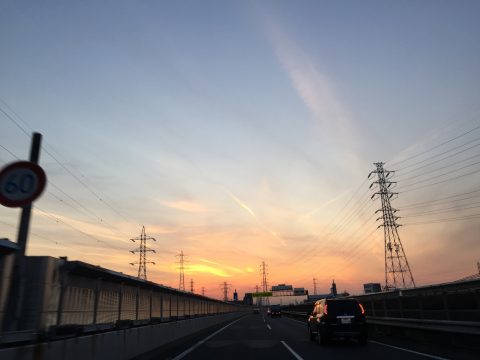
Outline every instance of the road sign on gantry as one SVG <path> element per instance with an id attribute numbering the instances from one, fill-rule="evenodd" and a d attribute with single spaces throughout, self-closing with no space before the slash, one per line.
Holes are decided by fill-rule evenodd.
<path id="1" fill-rule="evenodd" d="M 0 204 L 9 207 L 22 207 L 29 204 L 34 200 L 40 196 L 46 185 L 46 176 L 44 170 L 38 165 L 28 161 L 19 161 L 6 165 L 0 172 Z"/>

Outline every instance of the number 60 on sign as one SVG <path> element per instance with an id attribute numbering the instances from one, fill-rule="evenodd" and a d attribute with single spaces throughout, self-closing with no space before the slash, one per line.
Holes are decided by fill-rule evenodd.
<path id="1" fill-rule="evenodd" d="M 5 166 L 0 172 L 0 204 L 9 207 L 21 207 L 30 203 L 38 197 L 44 189 L 46 184 L 46 175 L 42 168 L 36 164 L 26 161 L 18 161 Z"/>

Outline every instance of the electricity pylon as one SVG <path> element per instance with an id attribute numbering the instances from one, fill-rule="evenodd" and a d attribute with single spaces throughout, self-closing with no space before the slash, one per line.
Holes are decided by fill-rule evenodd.
<path id="1" fill-rule="evenodd" d="M 416 287 L 411 270 L 398 233 L 398 227 L 401 226 L 396 221 L 400 218 L 394 214 L 399 210 L 392 208 L 390 201 L 397 193 L 390 190 L 392 185 L 396 183 L 387 179 L 393 174 L 393 171 L 388 171 L 383 168 L 384 163 L 379 163 L 374 163 L 376 169 L 369 174 L 368 179 L 373 174 L 377 174 L 378 180 L 373 182 L 370 186 L 371 189 L 376 184 L 379 190 L 371 196 L 372 200 L 376 196 L 380 197 L 382 207 L 376 213 L 381 212 L 382 216 L 376 219 L 383 221 L 377 228 L 384 227 L 385 267 L 385 283 L 384 290 L 387 291 L 393 289 L 399 288 Z"/>
<path id="2" fill-rule="evenodd" d="M 194 293 L 194 282 L 192 278 L 190 281 L 190 292 L 193 293 Z"/>
<path id="3" fill-rule="evenodd" d="M 155 262 L 151 261 L 147 261 L 146 254 L 147 252 L 151 252 L 156 253 L 156 250 L 150 249 L 146 246 L 146 240 L 150 240 L 157 241 L 152 237 L 147 237 L 144 226 L 143 225 L 141 234 L 139 237 L 130 239 L 133 242 L 140 241 L 140 245 L 139 248 L 129 251 L 134 254 L 137 252 L 139 253 L 139 261 L 130 263 L 133 266 L 137 264 L 139 265 L 138 270 L 138 278 L 141 279 L 147 280 L 146 264 L 150 263 L 155 265 Z"/>
<path id="4" fill-rule="evenodd" d="M 264 261 L 263 260 L 261 266 L 260 264 L 260 269 L 262 276 L 262 290 L 264 293 L 268 292 L 268 278 L 267 280 L 268 272 L 268 265 L 264 263 L 266 262 Z M 269 305 L 269 297 L 267 296 L 264 300 L 262 296 L 261 298 L 260 302 L 264 304 L 262 305 Z"/>
<path id="5" fill-rule="evenodd" d="M 223 282 L 223 283 L 219 285 L 222 287 L 223 295 L 223 299 L 225 302 L 228 301 L 228 292 L 231 286 L 231 284 L 226 283 L 228 282 Z"/>
<path id="6" fill-rule="evenodd" d="M 179 272 L 180 270 L 179 277 L 179 290 L 181 290 L 185 291 L 185 279 L 184 281 L 185 259 L 184 261 L 185 256 L 182 249 L 182 251 L 175 257 L 179 257 L 179 262 L 178 260 L 179 268 Z"/>
<path id="7" fill-rule="evenodd" d="M 314 276 L 313 280 L 314 294 L 315 295 L 317 295 L 317 280 Z"/>

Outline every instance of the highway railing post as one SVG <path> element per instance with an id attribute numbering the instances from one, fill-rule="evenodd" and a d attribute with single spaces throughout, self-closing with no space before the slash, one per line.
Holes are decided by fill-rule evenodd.
<path id="1" fill-rule="evenodd" d="M 94 300 L 93 319 L 93 323 L 94 325 L 97 324 L 98 318 L 98 313 L 99 301 L 101 290 L 101 285 L 102 279 L 100 278 L 98 278 L 96 282 L 96 285 L 94 295 Z"/>

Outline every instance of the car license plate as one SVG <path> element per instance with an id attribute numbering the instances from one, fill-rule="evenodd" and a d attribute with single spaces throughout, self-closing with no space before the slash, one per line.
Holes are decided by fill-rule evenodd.
<path id="1" fill-rule="evenodd" d="M 351 319 L 349 318 L 342 318 L 341 320 L 341 324 L 349 324 L 351 323 Z"/>

